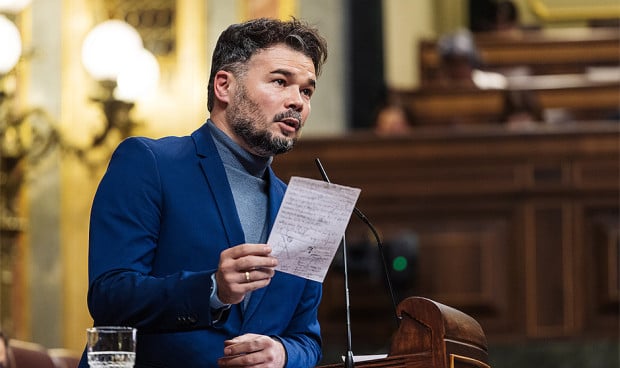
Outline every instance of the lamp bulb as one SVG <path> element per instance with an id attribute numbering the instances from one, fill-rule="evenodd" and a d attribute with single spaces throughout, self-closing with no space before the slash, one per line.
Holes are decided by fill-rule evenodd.
<path id="1" fill-rule="evenodd" d="M 31 0 L 0 0 L 0 13 L 16 14 L 20 12 L 27 6 L 31 3 Z"/>
<path id="2" fill-rule="evenodd" d="M 143 49 L 138 51 L 130 61 L 119 73 L 117 83 L 117 88 L 115 91 L 115 98 L 126 101 L 134 101 L 140 97 L 153 93 L 157 86 L 159 79 L 159 65 L 154 55 L 146 49 Z"/>
<path id="3" fill-rule="evenodd" d="M 0 75 L 6 74 L 12 70 L 19 60 L 22 50 L 21 37 L 19 31 L 13 22 L 12 22 L 5 16 L 0 14 L 0 39 L 2 39 L 2 47 L 0 50 Z"/>
<path id="4" fill-rule="evenodd" d="M 118 20 L 108 20 L 98 25 L 89 32 L 84 41 L 82 49 L 82 58 L 83 64 L 86 69 L 93 78 L 99 81 L 109 80 L 116 81 L 120 70 L 129 62 L 129 58 L 138 50 L 143 48 L 142 40 L 139 34 L 132 26 L 125 22 Z"/>

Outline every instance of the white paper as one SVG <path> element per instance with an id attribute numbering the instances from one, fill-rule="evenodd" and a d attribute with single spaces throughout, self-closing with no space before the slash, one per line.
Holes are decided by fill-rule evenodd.
<path id="1" fill-rule="evenodd" d="M 362 362 L 374 360 L 383 359 L 387 358 L 388 354 L 377 354 L 373 355 L 354 355 L 353 357 L 353 361 L 356 362 Z M 345 356 L 341 356 L 343 363 L 345 360 Z"/>
<path id="2" fill-rule="evenodd" d="M 343 237 L 354 207 L 361 190 L 357 188 L 348 187 L 312 179 L 297 177 L 292 177 L 289 184 L 267 243 L 272 247 L 272 255 L 278 259 L 277 270 L 319 282 L 323 281 L 333 258 Z"/>

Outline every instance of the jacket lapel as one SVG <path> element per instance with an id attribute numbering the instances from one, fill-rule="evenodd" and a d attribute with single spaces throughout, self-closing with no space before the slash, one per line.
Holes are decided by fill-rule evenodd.
<path id="1" fill-rule="evenodd" d="M 284 195 L 286 187 L 277 184 L 279 181 L 270 167 L 268 169 L 268 178 L 269 182 L 268 186 L 269 196 L 269 207 L 268 209 L 269 213 L 268 234 L 270 233 L 274 223 Z M 257 308 L 268 289 L 272 285 L 268 285 L 267 287 L 256 290 L 252 292 L 249 302 L 244 313 L 244 323 L 250 319 L 254 312 L 256 312 Z"/>
<path id="2" fill-rule="evenodd" d="M 221 217 L 221 221 L 224 227 L 228 240 L 229 246 L 234 246 L 240 244 L 245 243 L 245 239 L 230 187 L 223 164 L 219 155 L 208 126 L 205 124 L 192 134 L 196 147 L 199 158 L 199 162 L 208 184 Z"/>

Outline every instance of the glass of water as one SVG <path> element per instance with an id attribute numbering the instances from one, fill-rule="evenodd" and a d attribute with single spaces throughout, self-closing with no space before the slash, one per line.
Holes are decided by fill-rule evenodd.
<path id="1" fill-rule="evenodd" d="M 133 368 L 135 360 L 136 339 L 137 329 L 130 327 L 106 326 L 87 328 L 87 353 L 88 363 L 90 368 Z"/>

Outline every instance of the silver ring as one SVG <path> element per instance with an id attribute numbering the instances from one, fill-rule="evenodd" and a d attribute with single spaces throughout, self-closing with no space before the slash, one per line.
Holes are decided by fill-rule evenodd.
<path id="1" fill-rule="evenodd" d="M 246 271 L 245 274 L 245 278 L 248 283 L 251 282 L 250 276 L 250 272 L 248 271 Z"/>

